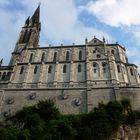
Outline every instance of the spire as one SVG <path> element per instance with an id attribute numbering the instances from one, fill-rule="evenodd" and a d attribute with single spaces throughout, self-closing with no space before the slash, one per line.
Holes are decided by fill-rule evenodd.
<path id="1" fill-rule="evenodd" d="M 32 23 L 35 24 L 41 23 L 40 22 L 40 2 L 39 4 L 33 15 L 31 19 L 32 19 Z"/>

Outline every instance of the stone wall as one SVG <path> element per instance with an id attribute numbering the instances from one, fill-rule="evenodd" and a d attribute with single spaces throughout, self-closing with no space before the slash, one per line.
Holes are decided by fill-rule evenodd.
<path id="1" fill-rule="evenodd" d="M 98 103 L 101 102 L 106 103 L 112 100 L 120 100 L 124 98 L 129 98 L 131 101 L 132 108 L 135 110 L 140 110 L 140 88 L 133 87 L 121 88 L 115 88 L 111 87 L 113 88 L 63 88 L 57 89 L 59 88 L 53 89 L 54 88 L 40 89 L 5 89 L 0 91 L 0 120 L 2 120 L 7 117 L 7 116 L 12 115 L 18 110 L 25 106 L 28 106 L 36 104 L 39 100 L 44 100 L 46 99 L 53 100 L 62 113 L 70 114 L 74 114 L 83 113 L 89 111 L 91 111 L 94 107 L 98 106 Z"/>

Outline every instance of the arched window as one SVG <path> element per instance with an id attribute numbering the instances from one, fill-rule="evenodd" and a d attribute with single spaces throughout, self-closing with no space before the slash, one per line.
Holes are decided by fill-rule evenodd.
<path id="1" fill-rule="evenodd" d="M 120 73 L 120 66 L 118 64 L 117 67 L 118 73 Z"/>
<path id="2" fill-rule="evenodd" d="M 56 61 L 57 59 L 57 52 L 55 52 L 54 55 L 53 61 Z"/>
<path id="3" fill-rule="evenodd" d="M 65 64 L 63 67 L 63 73 L 66 73 L 67 69 L 66 71 L 67 68 Z"/>
<path id="4" fill-rule="evenodd" d="M 10 80 L 11 74 L 11 72 L 8 72 L 6 77 L 8 77 L 5 79 Z"/>
<path id="5" fill-rule="evenodd" d="M 130 68 L 130 73 L 133 77 L 134 74 L 132 68 Z"/>
<path id="6" fill-rule="evenodd" d="M 93 76 L 95 79 L 99 77 L 100 75 L 100 71 L 98 63 L 94 62 L 93 63 Z"/>
<path id="7" fill-rule="evenodd" d="M 31 36 L 32 30 L 31 28 L 30 31 L 29 30 L 27 37 L 26 35 L 26 39 L 25 42 L 29 42 Z"/>
<path id="8" fill-rule="evenodd" d="M 79 60 L 82 60 L 82 51 L 79 51 Z"/>
<path id="9" fill-rule="evenodd" d="M 78 72 L 81 72 L 81 64 L 79 64 L 78 67 Z"/>
<path id="10" fill-rule="evenodd" d="M 111 50 L 111 54 L 114 54 L 114 50 Z"/>
<path id="11" fill-rule="evenodd" d="M 95 61 L 93 64 L 93 72 L 96 73 L 98 72 L 98 65 Z"/>
<path id="12" fill-rule="evenodd" d="M 34 70 L 34 74 L 36 74 L 38 69 L 38 66 L 35 66 Z"/>
<path id="13" fill-rule="evenodd" d="M 21 35 L 19 42 L 20 43 L 25 43 L 25 39 L 27 35 L 28 31 L 27 29 L 26 29 L 23 34 L 23 36 Z"/>
<path id="14" fill-rule="evenodd" d="M 105 62 L 103 62 L 102 65 L 103 69 L 103 73 L 106 73 L 106 66 L 107 66 Z"/>
<path id="15" fill-rule="evenodd" d="M 31 63 L 33 60 L 33 53 L 31 53 L 29 61 Z"/>
<path id="16" fill-rule="evenodd" d="M 67 51 L 66 56 L 66 61 L 70 60 L 69 59 L 69 55 L 70 55 L 69 51 Z"/>
<path id="17" fill-rule="evenodd" d="M 24 68 L 24 66 L 22 66 L 20 70 L 20 74 L 23 74 Z"/>
<path id="18" fill-rule="evenodd" d="M 41 62 L 44 62 L 45 57 L 45 53 L 42 53 Z"/>
<path id="19" fill-rule="evenodd" d="M 2 80 L 5 80 L 6 76 L 6 72 L 4 72 L 2 76 Z"/>
<path id="20" fill-rule="evenodd" d="M 51 73 L 52 71 L 52 66 L 49 66 L 48 71 L 48 73 Z"/>

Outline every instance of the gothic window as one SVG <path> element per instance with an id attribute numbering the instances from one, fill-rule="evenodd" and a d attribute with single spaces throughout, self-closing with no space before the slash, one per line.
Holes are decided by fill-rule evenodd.
<path id="1" fill-rule="evenodd" d="M 20 74 L 23 74 L 24 69 L 23 65 L 20 70 Z"/>
<path id="2" fill-rule="evenodd" d="M 106 63 L 103 62 L 102 65 L 103 69 L 103 73 L 106 73 Z"/>
<path id="3" fill-rule="evenodd" d="M 70 55 L 69 51 L 67 51 L 66 56 L 66 61 L 70 60 L 69 59 L 69 55 Z"/>
<path id="4" fill-rule="evenodd" d="M 52 66 L 49 66 L 48 71 L 48 73 L 51 73 L 52 71 Z"/>
<path id="5" fill-rule="evenodd" d="M 81 72 L 81 64 L 79 64 L 78 67 L 78 72 Z"/>
<path id="6" fill-rule="evenodd" d="M 98 70 L 94 69 L 94 73 L 98 72 L 96 71 Z"/>
<path id="7" fill-rule="evenodd" d="M 42 53 L 41 62 L 44 62 L 45 57 L 45 53 Z"/>
<path id="8" fill-rule="evenodd" d="M 30 31 L 29 30 L 27 37 L 26 35 L 26 39 L 25 42 L 29 42 L 31 36 L 32 30 L 31 28 Z"/>
<path id="9" fill-rule="evenodd" d="M 2 80 L 5 80 L 6 76 L 6 72 L 4 72 L 2 76 Z"/>
<path id="10" fill-rule="evenodd" d="M 93 72 L 96 73 L 97 73 L 98 65 L 98 64 L 94 62 L 93 65 Z"/>
<path id="11" fill-rule="evenodd" d="M 66 73 L 66 70 L 67 68 L 65 64 L 63 67 L 63 73 Z"/>
<path id="12" fill-rule="evenodd" d="M 23 38 L 22 35 L 19 42 L 21 43 L 25 43 L 25 39 L 27 35 L 28 31 L 27 29 L 26 29 L 23 35 Z"/>
<path id="13" fill-rule="evenodd" d="M 117 67 L 118 73 L 120 73 L 120 66 L 118 64 Z"/>
<path id="14" fill-rule="evenodd" d="M 38 69 L 38 66 L 35 66 L 34 70 L 34 74 L 36 74 Z"/>
<path id="15" fill-rule="evenodd" d="M 8 72 L 7 74 L 7 78 L 5 79 L 9 80 L 11 76 L 11 72 Z"/>
<path id="16" fill-rule="evenodd" d="M 31 63 L 33 60 L 33 53 L 31 53 L 29 61 Z"/>
<path id="17" fill-rule="evenodd" d="M 132 68 L 130 68 L 130 73 L 133 77 L 134 74 Z"/>
<path id="18" fill-rule="evenodd" d="M 53 61 L 56 61 L 57 59 L 57 52 L 54 53 Z"/>
<path id="19" fill-rule="evenodd" d="M 97 63 L 93 63 L 93 67 L 96 68 L 97 67 Z"/>
<path id="20" fill-rule="evenodd" d="M 82 60 L 82 51 L 79 51 L 79 60 Z"/>
<path id="21" fill-rule="evenodd" d="M 111 50 L 111 54 L 114 54 L 114 50 Z"/>

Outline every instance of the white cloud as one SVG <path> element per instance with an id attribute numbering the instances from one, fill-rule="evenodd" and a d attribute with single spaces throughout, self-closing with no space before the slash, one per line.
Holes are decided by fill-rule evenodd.
<path id="1" fill-rule="evenodd" d="M 140 71 L 140 60 L 139 62 L 140 58 L 140 54 L 138 50 L 138 48 L 136 48 L 133 46 L 132 45 L 129 49 L 128 47 L 126 51 L 128 56 L 129 56 L 129 61 L 131 59 L 134 61 L 132 63 L 136 64 L 138 67 L 139 73 Z M 131 63 L 131 62 L 130 61 L 130 63 Z"/>
<path id="2" fill-rule="evenodd" d="M 87 5 L 81 7 L 82 10 L 86 10 L 87 11 L 92 15 L 97 17 L 99 21 L 113 27 L 119 27 L 125 32 L 131 33 L 132 37 L 128 39 L 132 41 L 133 39 L 133 46 L 131 46 L 127 47 L 127 51 L 129 59 L 133 63 L 134 63 L 139 66 L 139 72 L 140 70 L 140 61 L 139 63 L 140 58 L 140 54 L 138 45 L 140 45 L 140 17 L 139 13 L 140 5 L 140 0 L 95 0 L 97 1 L 90 0 L 87 4 Z"/>
<path id="3" fill-rule="evenodd" d="M 95 35 L 101 39 L 103 35 L 104 36 L 109 40 L 111 40 L 111 37 L 105 32 L 91 27 L 87 27 L 78 20 L 78 6 L 77 8 L 73 0 L 58 0 L 46 0 L 42 0 L 41 3 L 41 21 L 42 25 L 41 38 L 40 44 L 44 46 L 48 46 L 46 45 L 50 43 L 54 44 L 67 43 L 73 43 L 73 42 L 82 44 L 84 41 L 85 37 L 90 37 L 90 39 Z M 0 35 L 0 43 L 1 41 L 0 47 L 2 48 L 4 47 L 0 53 L 0 58 L 4 58 L 4 63 L 8 63 L 10 58 L 10 54 L 14 48 L 20 32 L 21 28 L 24 24 L 25 19 L 30 15 L 31 17 L 39 2 L 39 0 L 24 0 L 17 3 L 21 3 L 26 9 L 24 12 L 23 9 L 16 11 L 11 10 L 7 11 L 6 9 L 0 9 L 0 15 L 1 19 L 3 19 L 0 23 L 0 31 L 2 30 L 1 34 Z M 0 6 L 7 4 L 10 4 L 11 1 L 7 0 L 0 0 Z M 15 5 L 15 7 L 17 6 L 19 5 Z"/>
<path id="4" fill-rule="evenodd" d="M 100 0 L 96 1 L 89 1 L 85 8 L 88 12 L 94 15 L 102 22 L 112 26 L 120 26 L 125 25 L 123 26 L 139 25 L 140 23 L 139 8 L 140 10 L 140 1 L 138 0 Z"/>

